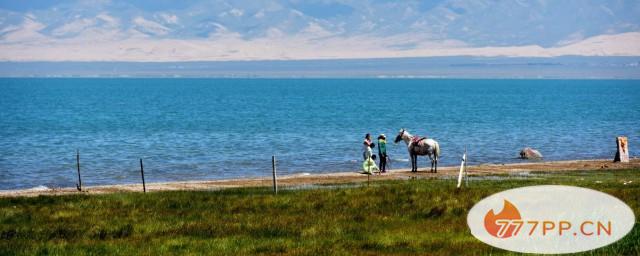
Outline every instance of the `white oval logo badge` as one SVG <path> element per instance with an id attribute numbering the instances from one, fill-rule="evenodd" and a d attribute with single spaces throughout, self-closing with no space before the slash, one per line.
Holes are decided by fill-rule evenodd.
<path id="1" fill-rule="evenodd" d="M 605 193 L 589 189 L 570 186 L 545 185 L 525 187 L 508 190 L 494 194 L 478 202 L 470 211 L 467 217 L 467 221 L 473 236 L 485 243 L 503 249 L 517 252 L 546 254 L 573 253 L 591 250 L 608 245 L 620 239 L 630 232 L 635 222 L 635 216 L 631 208 L 619 199 Z"/>

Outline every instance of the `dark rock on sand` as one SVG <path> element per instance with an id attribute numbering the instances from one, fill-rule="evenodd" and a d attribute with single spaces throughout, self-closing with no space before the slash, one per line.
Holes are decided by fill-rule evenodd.
<path id="1" fill-rule="evenodd" d="M 529 147 L 526 147 L 520 151 L 520 158 L 525 159 L 539 159 L 543 158 L 542 154 L 537 150 L 533 149 Z"/>

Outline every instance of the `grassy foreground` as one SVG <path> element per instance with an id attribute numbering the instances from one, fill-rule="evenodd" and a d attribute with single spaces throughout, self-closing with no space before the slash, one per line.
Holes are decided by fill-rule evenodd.
<path id="1" fill-rule="evenodd" d="M 466 216 L 469 209 L 482 198 L 503 190 L 523 186 L 543 184 L 560 184 L 587 187 L 608 193 L 619 198 L 630 206 L 638 216 L 640 212 L 640 170 L 623 170 L 619 171 L 593 171 L 544 174 L 525 179 L 471 181 L 469 189 L 458 192 L 454 189 L 454 181 L 436 179 L 375 182 L 368 188 L 365 183 L 349 187 L 282 191 L 276 197 L 266 188 L 250 188 L 195 192 L 122 193 L 105 195 L 43 196 L 32 198 L 0 198 L 0 255 L 58 254 L 63 255 L 116 254 L 124 255 L 191 254 L 398 254 L 460 255 L 504 254 L 508 252 L 488 246 L 477 240 L 467 231 Z M 620 241 L 586 254 L 607 255 L 640 255 L 640 225 L 637 221 L 632 232 Z M 633 182 L 623 186 L 623 181 Z"/>

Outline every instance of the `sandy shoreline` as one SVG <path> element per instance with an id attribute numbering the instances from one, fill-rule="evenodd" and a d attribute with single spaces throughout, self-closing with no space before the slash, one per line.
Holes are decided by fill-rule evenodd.
<path id="1" fill-rule="evenodd" d="M 610 160 L 582 160 L 535 162 L 507 164 L 485 164 L 468 166 L 469 175 L 487 175 L 517 173 L 536 171 L 561 171 L 584 170 L 611 170 L 631 168 L 640 168 L 640 159 L 635 158 L 629 163 L 614 163 Z M 232 179 L 152 183 L 146 183 L 147 191 L 197 190 L 214 190 L 227 188 L 244 187 L 272 186 L 271 177 L 262 178 Z M 97 194 L 124 192 L 142 192 L 142 184 L 124 184 L 122 185 L 108 185 L 84 187 L 82 192 L 77 191 L 74 187 L 63 188 L 0 190 L 0 197 L 27 197 L 43 195 Z M 278 186 L 290 186 L 313 185 L 348 183 L 367 182 L 367 176 L 355 171 L 351 172 L 342 172 L 304 175 L 300 174 L 278 177 Z M 413 178 L 456 177 L 459 170 L 459 166 L 440 167 L 437 174 L 429 173 L 427 169 L 420 169 L 418 173 L 412 173 L 407 169 L 397 169 L 382 175 L 372 175 L 370 180 L 397 180 Z"/>

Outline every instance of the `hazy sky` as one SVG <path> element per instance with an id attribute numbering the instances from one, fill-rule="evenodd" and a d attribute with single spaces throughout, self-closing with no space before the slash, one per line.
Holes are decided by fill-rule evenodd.
<path id="1" fill-rule="evenodd" d="M 194 0 L 172 1 L 158 0 L 124 1 L 109 0 L 19 1 L 0 1 L 0 61 L 169 61 L 314 59 L 445 56 L 465 55 L 480 56 L 515 56 L 548 57 L 567 55 L 606 56 L 640 56 L 640 1 L 511 0 L 507 1 L 472 0 L 412 1 L 371 0 L 367 1 L 333 0 L 306 1 L 298 0 L 220 0 L 208 1 Z"/>

